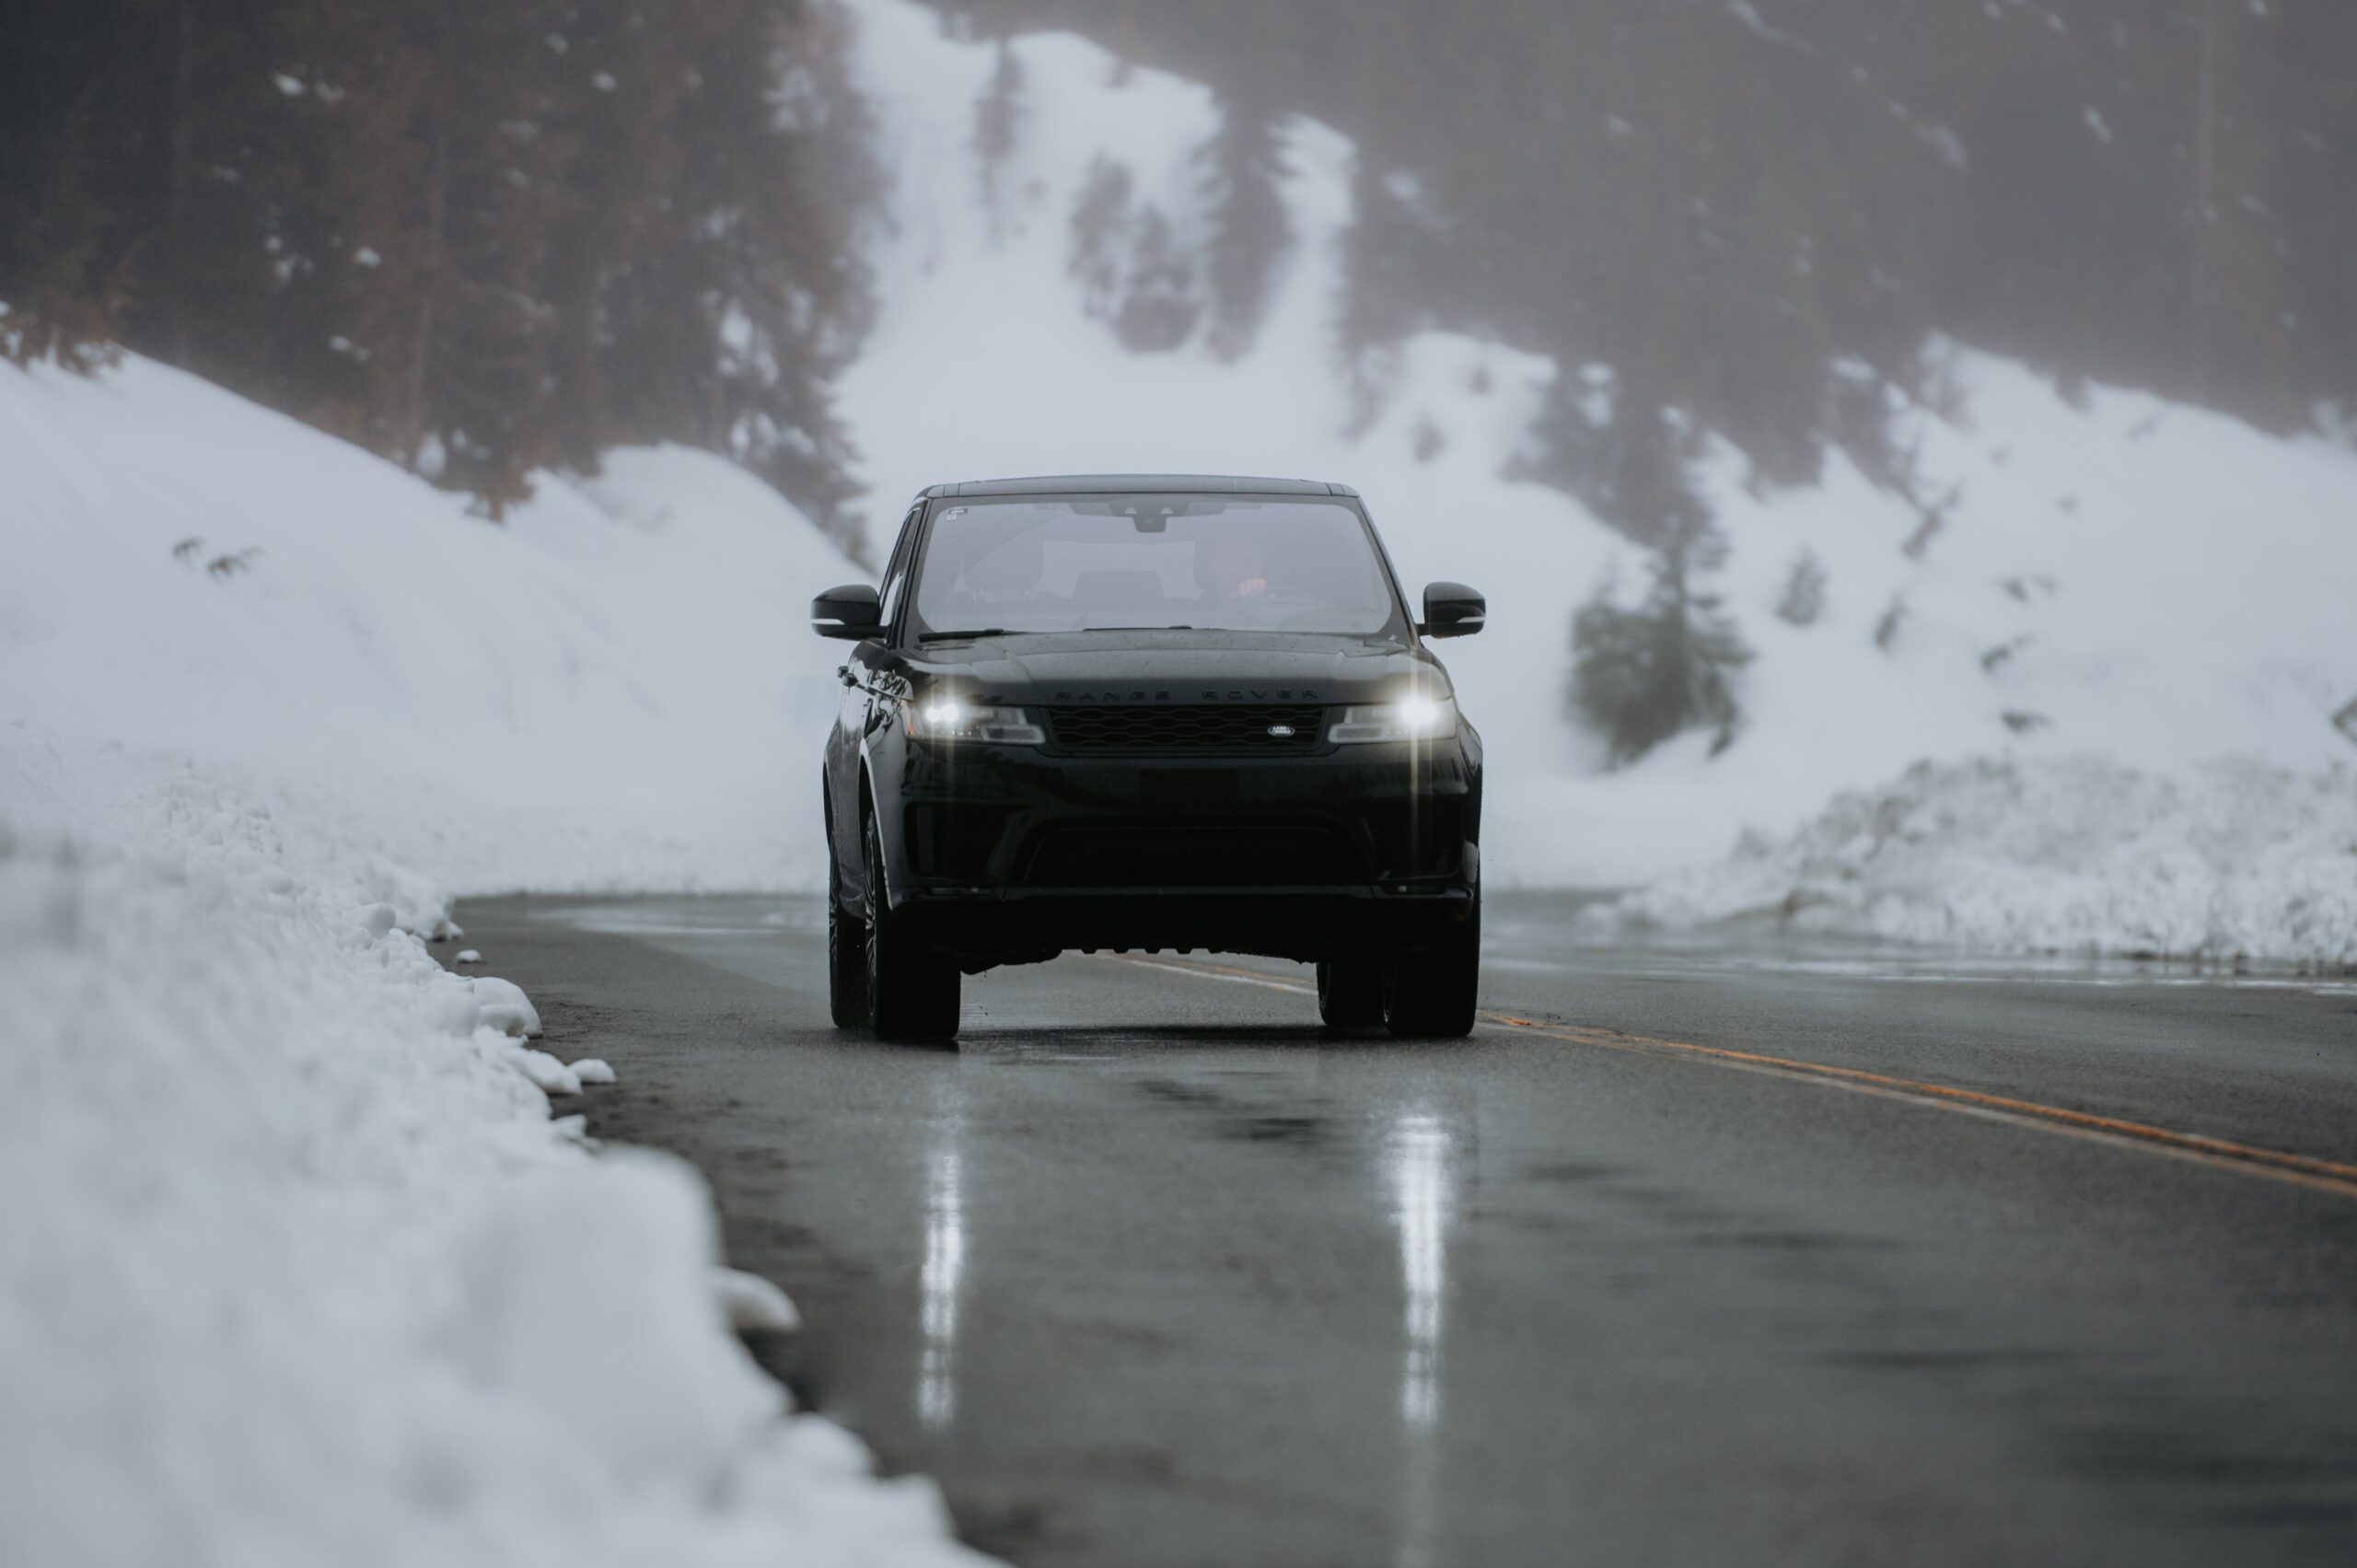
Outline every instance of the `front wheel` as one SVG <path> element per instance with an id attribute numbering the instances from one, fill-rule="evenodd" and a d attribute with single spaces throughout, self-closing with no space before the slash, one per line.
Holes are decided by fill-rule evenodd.
<path id="1" fill-rule="evenodd" d="M 962 978 L 955 963 L 915 944 L 888 907 L 879 832 L 872 817 L 865 826 L 865 843 L 869 910 L 865 926 L 865 987 L 869 1026 L 880 1039 L 890 1040 L 951 1040 L 957 1035 Z"/>
<path id="2" fill-rule="evenodd" d="M 1402 956 L 1391 972 L 1385 1018 L 1391 1034 L 1399 1038 L 1456 1039 L 1469 1035 L 1476 1020 L 1479 984 L 1480 916 L 1478 899 L 1469 920 L 1434 949 Z"/>

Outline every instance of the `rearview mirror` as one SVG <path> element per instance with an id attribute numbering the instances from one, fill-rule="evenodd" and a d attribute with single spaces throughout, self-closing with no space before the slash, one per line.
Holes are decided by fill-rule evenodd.
<path id="1" fill-rule="evenodd" d="M 1429 584 L 1423 592 L 1423 625 L 1419 629 L 1424 636 L 1434 639 L 1467 636 L 1482 631 L 1486 618 L 1486 601 L 1480 593 L 1462 584 L 1444 581 Z"/>
<path id="2" fill-rule="evenodd" d="M 870 637 L 881 629 L 880 601 L 876 588 L 863 583 L 835 587 L 813 598 L 811 609 L 812 630 L 824 638 L 856 641 Z"/>

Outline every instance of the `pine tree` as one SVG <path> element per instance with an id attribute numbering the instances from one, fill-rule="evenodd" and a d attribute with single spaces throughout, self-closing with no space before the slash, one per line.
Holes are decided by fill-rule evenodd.
<path id="1" fill-rule="evenodd" d="M 1634 609 L 1619 604 L 1608 583 L 1574 613 L 1572 633 L 1573 672 L 1569 693 L 1572 714 L 1604 736 L 1614 763 L 1632 761 L 1678 734 L 1698 726 L 1714 729 L 1713 756 L 1733 745 L 1740 717 L 1733 679 L 1752 656 L 1713 596 L 1694 591 L 1695 575 L 1718 564 L 1711 555 L 1680 547 L 1661 552 L 1651 563 L 1652 581 L 1647 598 Z"/>
<path id="2" fill-rule="evenodd" d="M 619 421 L 636 439 L 672 438 L 726 453 L 766 479 L 854 549 L 858 532 L 849 515 L 851 446 L 832 406 L 830 382 L 865 323 L 866 278 L 853 257 L 849 237 L 859 212 L 834 183 L 865 167 L 854 145 L 863 130 L 841 69 L 842 39 L 821 32 L 791 0 L 706 0 L 716 8 L 689 71 L 669 134 L 675 157 L 659 241 L 608 290 L 607 356 Z M 794 87 L 781 113 L 779 83 Z"/>
<path id="3" fill-rule="evenodd" d="M 1023 100 L 1024 76 L 1023 65 L 1010 45 L 1002 39 L 996 49 L 993 74 L 976 107 L 972 143 L 978 162 L 981 196 L 993 245 L 1002 241 L 1007 219 L 1005 192 L 1003 188 L 1004 168 L 1016 147 L 1026 112 Z"/>
<path id="4" fill-rule="evenodd" d="M 1209 225 L 1203 272 L 1209 308 L 1208 343 L 1215 355 L 1232 361 L 1249 349 L 1267 303 L 1274 265 L 1291 238 L 1281 186 L 1288 172 L 1274 116 L 1229 97 L 1221 103 L 1221 128 L 1199 153 Z"/>
<path id="5" fill-rule="evenodd" d="M 108 215 L 91 188 L 92 138 L 87 104 L 64 108 L 41 141 L 0 120 L 0 134 L 28 156 L 0 164 L 0 355 L 21 366 L 48 360 L 87 374 L 110 359 L 122 298 L 119 283 L 101 261 Z"/>
<path id="6" fill-rule="evenodd" d="M 677 128 L 684 99 L 697 89 L 696 63 L 728 21 L 721 8 L 709 4 L 645 5 L 644 0 L 579 0 L 548 46 L 559 56 L 551 68 L 562 82 L 556 132 L 568 157 L 548 256 L 547 295 L 554 315 L 547 361 L 558 456 L 572 470 L 594 473 L 603 449 L 638 435 L 618 400 L 617 384 L 638 371 L 612 348 L 611 300 L 630 277 L 676 240 L 673 184 L 686 160 Z"/>
<path id="7" fill-rule="evenodd" d="M 1070 256 L 1067 272 L 1080 284 L 1084 309 L 1094 318 L 1108 318 L 1117 307 L 1126 244 L 1132 219 L 1131 204 L 1132 178 L 1126 167 L 1098 154 L 1083 181 L 1070 221 Z"/>
<path id="8" fill-rule="evenodd" d="M 440 466 L 442 482 L 474 492 L 493 518 L 530 494 L 529 474 L 554 453 L 545 354 L 554 330 L 554 309 L 545 295 L 547 248 L 557 214 L 567 148 L 551 134 L 557 109 L 546 38 L 562 15 L 561 0 L 512 0 L 489 7 L 460 0 L 421 0 L 414 12 L 415 39 L 432 63 L 414 132 L 426 152 L 414 215 L 422 237 L 424 273 L 406 348 L 404 425 L 415 441 L 411 459 L 423 467 Z"/>
<path id="9" fill-rule="evenodd" d="M 1732 744 L 1740 715 L 1733 678 L 1752 656 L 1717 596 L 1703 587 L 1703 579 L 1724 564 L 1725 544 L 1686 470 L 1695 436 L 1689 424 L 1641 389 L 1621 390 L 1608 424 L 1583 428 L 1587 444 L 1574 481 L 1596 516 L 1651 552 L 1649 591 L 1641 606 L 1624 607 L 1608 584 L 1574 614 L 1570 704 L 1573 714 L 1604 734 L 1615 762 L 1632 761 L 1671 737 L 1695 726 L 1715 729 L 1714 754 Z"/>
<path id="10" fill-rule="evenodd" d="M 1814 552 L 1805 547 L 1794 560 L 1775 610 L 1778 618 L 1791 625 L 1805 628 L 1815 624 L 1824 612 L 1828 583 L 1827 570 Z"/>
<path id="11" fill-rule="evenodd" d="M 1130 262 L 1121 298 L 1113 317 L 1114 331 L 1125 346 L 1137 354 L 1175 351 L 1191 337 L 1202 311 L 1195 292 L 1195 266 L 1161 210 L 1149 204 L 1142 209 L 1131 235 Z"/>

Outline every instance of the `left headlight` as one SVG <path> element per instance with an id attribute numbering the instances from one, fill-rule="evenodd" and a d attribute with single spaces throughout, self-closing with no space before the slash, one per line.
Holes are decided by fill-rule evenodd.
<path id="1" fill-rule="evenodd" d="M 1347 708 L 1328 733 L 1328 739 L 1336 744 L 1437 740 L 1455 736 L 1459 723 L 1458 708 L 1452 698 L 1412 695 L 1387 703 Z"/>
<path id="2" fill-rule="evenodd" d="M 904 727 L 911 737 L 933 740 L 958 740 L 1014 745 L 1042 745 L 1046 735 L 1028 710 L 979 705 L 956 697 L 935 697 L 902 703 Z"/>

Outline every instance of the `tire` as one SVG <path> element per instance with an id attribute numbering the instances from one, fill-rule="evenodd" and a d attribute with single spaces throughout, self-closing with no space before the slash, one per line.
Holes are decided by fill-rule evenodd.
<path id="1" fill-rule="evenodd" d="M 844 909 L 841 870 L 830 842 L 830 896 L 828 926 L 829 994 L 831 1019 L 836 1028 L 861 1029 L 868 1025 L 866 923 Z"/>
<path id="2" fill-rule="evenodd" d="M 888 908 L 879 833 L 871 816 L 864 834 L 869 911 L 865 923 L 865 982 L 868 1025 L 879 1039 L 889 1040 L 949 1040 L 958 1033 L 961 977 L 954 963 L 914 944 Z"/>
<path id="3" fill-rule="evenodd" d="M 1392 1036 L 1411 1039 L 1459 1039 L 1470 1034 L 1476 1019 L 1479 989 L 1480 913 L 1478 899 L 1468 922 L 1434 949 L 1403 956 L 1392 971 L 1386 1008 L 1386 1021 Z"/>
<path id="4" fill-rule="evenodd" d="M 1356 956 L 1320 962 L 1316 966 L 1318 1001 L 1322 1020 L 1329 1031 L 1372 1029 L 1385 1024 L 1385 992 L 1387 977 L 1385 964 L 1379 959 Z"/>

